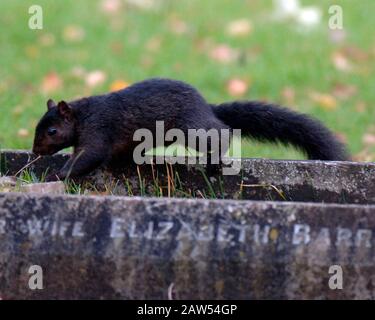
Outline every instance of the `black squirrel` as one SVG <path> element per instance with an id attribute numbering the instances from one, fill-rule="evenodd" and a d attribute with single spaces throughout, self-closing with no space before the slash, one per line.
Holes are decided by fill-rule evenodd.
<path id="1" fill-rule="evenodd" d="M 68 175 L 74 177 L 86 174 L 119 155 L 130 157 L 138 142 L 133 142 L 133 134 L 137 129 L 144 128 L 154 131 L 156 121 L 164 121 L 166 130 L 173 128 L 181 129 L 186 135 L 188 129 L 242 129 L 242 135 L 261 141 L 290 144 L 306 153 L 309 159 L 324 160 L 349 160 L 345 148 L 325 126 L 316 120 L 304 115 L 273 104 L 254 101 L 232 102 L 217 105 L 209 104 L 194 87 L 180 81 L 155 78 L 136 83 L 124 89 L 107 94 L 83 98 L 70 102 L 61 101 L 57 104 L 50 99 L 47 103 L 48 110 L 37 124 L 33 148 L 34 153 L 40 155 L 51 155 L 65 148 L 73 146 L 74 152 L 71 158 L 57 174 L 48 176 L 47 180 L 65 179 Z"/>

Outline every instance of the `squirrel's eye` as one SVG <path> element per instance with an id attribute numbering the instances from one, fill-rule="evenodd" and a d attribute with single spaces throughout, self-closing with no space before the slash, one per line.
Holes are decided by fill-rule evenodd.
<path id="1" fill-rule="evenodd" d="M 53 128 L 49 128 L 47 132 L 49 136 L 53 136 L 54 135 L 57 133 L 57 129 Z"/>

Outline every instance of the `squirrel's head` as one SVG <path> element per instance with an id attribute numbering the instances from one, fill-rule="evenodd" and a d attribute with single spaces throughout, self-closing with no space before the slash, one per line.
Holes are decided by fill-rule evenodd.
<path id="1" fill-rule="evenodd" d="M 64 101 L 60 101 L 57 106 L 53 100 L 49 99 L 47 103 L 48 110 L 38 123 L 36 129 L 33 147 L 33 152 L 38 155 L 51 155 L 63 149 L 73 145 L 75 129 L 75 120 L 74 111 L 71 105 L 70 105 Z"/>

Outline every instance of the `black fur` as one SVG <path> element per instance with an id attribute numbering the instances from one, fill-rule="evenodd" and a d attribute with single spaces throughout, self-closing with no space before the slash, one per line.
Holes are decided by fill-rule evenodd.
<path id="1" fill-rule="evenodd" d="M 320 160 L 348 160 L 348 156 L 345 148 L 324 125 L 312 118 L 272 104 L 254 101 L 247 102 L 237 102 L 221 104 L 213 109 L 218 118 L 231 127 L 241 129 L 242 134 L 260 141 L 265 141 L 286 144 L 290 144 L 306 153 L 309 159 Z"/>
<path id="2" fill-rule="evenodd" d="M 104 95 L 88 97 L 67 103 L 63 101 L 56 105 L 52 100 L 47 101 L 48 110 L 37 126 L 33 149 L 36 154 L 52 154 L 68 146 L 74 146 L 74 153 L 71 159 L 57 175 L 61 180 L 68 175 L 75 176 L 86 174 L 100 165 L 118 156 L 131 158 L 133 149 L 138 143 L 133 141 L 133 134 L 137 129 L 146 128 L 155 133 L 155 121 L 165 121 L 165 131 L 174 128 L 182 129 L 186 136 L 188 129 L 219 129 L 231 128 L 242 129 L 243 134 L 262 141 L 279 142 L 293 145 L 306 152 L 310 159 L 331 160 L 346 160 L 347 156 L 343 145 L 337 141 L 332 133 L 316 120 L 277 106 L 258 102 L 234 102 L 215 106 L 208 104 L 198 91 L 191 86 L 179 81 L 164 79 L 150 79 L 135 84 L 122 90 Z M 52 128 L 57 128 L 57 134 L 49 137 L 47 131 Z"/>

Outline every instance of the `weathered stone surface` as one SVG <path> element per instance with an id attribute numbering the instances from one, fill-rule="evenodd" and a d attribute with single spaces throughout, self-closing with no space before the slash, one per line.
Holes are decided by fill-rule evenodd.
<path id="1" fill-rule="evenodd" d="M 4 176 L 0 176 L 0 192 L 8 192 L 13 191 L 17 183 L 17 179 L 16 177 Z"/>
<path id="2" fill-rule="evenodd" d="M 186 190 L 204 190 L 209 198 L 212 191 L 219 198 L 228 198 L 262 200 L 279 200 L 317 202 L 375 204 L 375 163 L 335 162 L 311 161 L 283 161 L 256 159 L 242 159 L 242 170 L 239 175 L 229 176 L 223 176 L 219 174 L 213 174 L 210 178 L 210 186 L 208 186 L 199 166 L 174 165 L 172 169 L 164 165 L 144 165 L 139 167 L 139 172 L 146 183 L 146 188 L 153 188 L 153 174 L 158 173 L 160 183 L 164 186 L 168 185 L 167 173 L 177 173 Z M 121 178 L 125 177 L 129 179 L 136 193 L 139 188 L 139 177 L 137 167 L 128 163 L 121 166 L 109 168 L 106 172 L 100 170 L 85 179 L 93 182 L 99 187 L 115 177 Z M 18 151 L 3 152 L 2 158 L 6 159 L 5 164 L 9 173 L 13 174 L 25 165 L 28 160 L 34 159 L 30 153 Z M 49 172 L 55 171 L 63 165 L 68 158 L 68 154 L 59 154 L 54 156 L 41 159 L 31 166 L 38 175 L 50 168 Z"/>
<path id="3" fill-rule="evenodd" d="M 17 183 L 17 178 L 12 176 L 0 176 L 0 187 L 5 186 L 15 186 Z"/>
<path id="4" fill-rule="evenodd" d="M 29 162 L 35 159 L 37 157 L 30 152 L 25 151 L 21 150 L 0 150 L 0 170 L 3 174 L 10 175 L 14 175 Z M 70 155 L 66 153 L 60 153 L 53 156 L 46 156 L 40 159 L 34 164 L 30 166 L 35 172 L 40 175 L 49 169 L 49 172 L 55 171 L 62 167 L 67 160 L 68 160 Z"/>
<path id="5" fill-rule="evenodd" d="M 9 187 L 16 186 L 17 182 L 17 178 L 13 176 L 0 176 L 0 188 L 3 187 Z"/>
<path id="6" fill-rule="evenodd" d="M 312 299 L 375 298 L 375 206 L 307 204 L 303 203 L 218 200 L 200 200 L 112 197 L 51 196 L 13 193 L 0 195 L 0 296 L 6 299 L 24 298 L 31 299 L 79 298 L 166 299 L 169 286 L 174 283 L 175 297 L 182 299 L 248 299 L 295 298 Z M 32 265 L 40 265 L 44 271 L 44 289 L 32 291 L 28 287 L 28 268 Z M 328 271 L 331 265 L 340 265 L 343 270 L 343 290 L 330 290 L 328 284 L 330 275 Z"/>
<path id="7" fill-rule="evenodd" d="M 58 182 L 38 183 L 26 184 L 19 186 L 19 191 L 22 192 L 30 193 L 49 194 L 64 194 L 66 193 L 65 188 L 65 183 L 61 181 L 56 181 Z"/>

